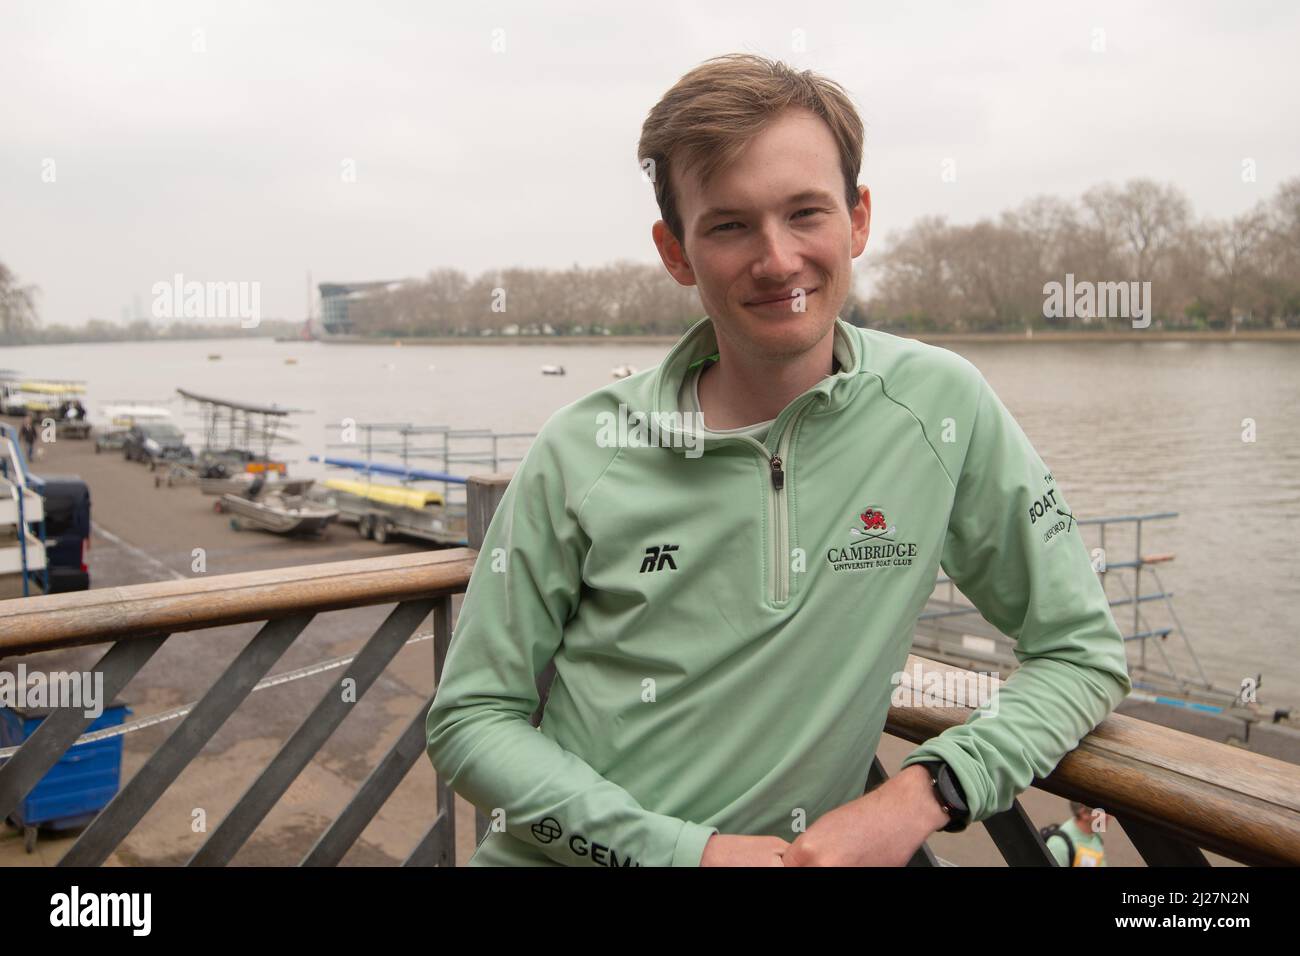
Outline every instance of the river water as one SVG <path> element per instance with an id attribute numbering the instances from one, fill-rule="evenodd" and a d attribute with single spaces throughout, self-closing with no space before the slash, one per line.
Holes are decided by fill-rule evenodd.
<path id="1" fill-rule="evenodd" d="M 1179 519 L 1151 523 L 1144 532 L 1143 553 L 1174 552 L 1177 560 L 1158 568 L 1210 679 L 1234 687 L 1246 676 L 1264 673 L 1261 697 L 1270 704 L 1300 704 L 1300 576 L 1293 564 L 1300 508 L 1300 345 L 1280 343 L 1149 343 L 953 345 L 981 370 L 1032 440 L 1078 517 L 1177 511 Z M 504 432 L 535 432 L 555 409 L 611 381 L 611 367 L 626 362 L 644 370 L 660 360 L 669 346 L 623 345 L 562 346 L 538 345 L 379 346 L 239 340 L 87 344 L 6 349 L 0 363 L 30 376 L 85 379 L 91 419 L 99 422 L 101 404 L 113 400 L 174 401 L 177 386 L 218 397 L 306 409 L 293 417 L 298 444 L 281 449 L 293 475 L 320 476 L 323 470 L 305 460 L 339 437 L 339 422 L 408 422 Z M 173 404 L 174 413 L 198 448 L 202 437 L 195 407 Z M 1108 561 L 1132 559 L 1132 536 L 1118 533 L 1107 538 Z M 1171 641 L 1167 647 L 1181 672 L 1190 661 Z M 564 377 L 540 375 L 543 364 L 564 365 Z M 1131 631 L 1131 610 L 1116 610 L 1122 627 Z M 505 443 L 502 451 L 520 454 L 527 443 Z M 478 469 L 465 465 L 450 469 L 463 474 Z"/>

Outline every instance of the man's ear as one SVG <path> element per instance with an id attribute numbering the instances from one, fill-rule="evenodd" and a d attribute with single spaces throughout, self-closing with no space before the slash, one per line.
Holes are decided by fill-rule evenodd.
<path id="1" fill-rule="evenodd" d="M 652 237 L 666 270 L 681 286 L 696 286 L 696 281 L 693 269 L 688 261 L 684 247 L 674 235 L 663 220 L 659 220 L 652 226 Z"/>
<path id="2" fill-rule="evenodd" d="M 871 198 L 869 188 L 864 185 L 858 187 L 860 199 L 857 205 L 850 211 L 851 229 L 851 258 L 857 258 L 865 250 L 870 230 L 871 212 Z"/>

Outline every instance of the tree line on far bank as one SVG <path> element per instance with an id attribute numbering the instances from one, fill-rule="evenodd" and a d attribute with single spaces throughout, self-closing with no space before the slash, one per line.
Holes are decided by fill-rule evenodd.
<path id="1" fill-rule="evenodd" d="M 1195 220 L 1187 197 L 1176 187 L 1144 179 L 1091 188 L 1075 201 L 1040 196 L 998 216 L 971 224 L 949 224 L 944 217 L 924 217 L 877 249 L 874 244 L 857 264 L 870 280 L 871 295 L 851 294 L 840 315 L 853 324 L 904 332 L 1005 331 L 1028 328 L 1099 329 L 1130 327 L 1130 317 L 1045 317 L 1047 283 L 1150 283 L 1153 327 L 1186 329 L 1300 327 L 1300 177 L 1295 177 L 1246 212 L 1227 220 Z M 619 261 L 602 266 L 564 270 L 514 268 L 489 271 L 473 278 L 454 268 L 437 269 L 422 278 L 391 284 L 348 301 L 348 318 L 356 335 L 401 337 L 512 335 L 679 334 L 703 314 L 696 289 L 678 285 L 659 264 Z M 139 321 L 127 327 L 94 319 L 82 329 L 38 325 L 34 287 L 24 285 L 0 262 L 0 343 L 200 336 L 207 333 L 175 321 L 167 330 Z M 274 333 L 292 334 L 293 322 L 275 322 Z M 240 332 L 265 335 L 272 330 L 265 321 L 260 329 Z"/>
<path id="2" fill-rule="evenodd" d="M 23 284 L 4 262 L 0 262 L 0 346 L 89 342 L 134 341 L 160 339 L 197 339 L 275 336 L 294 337 L 301 331 L 302 322 L 279 319 L 261 319 L 255 327 L 243 328 L 240 323 L 175 320 L 164 326 L 140 318 L 125 324 L 93 318 L 78 326 L 57 323 L 46 325 L 40 321 L 37 299 L 40 290 L 35 285 Z"/>
<path id="3" fill-rule="evenodd" d="M 678 335 L 703 315 L 697 289 L 678 285 L 660 265 L 621 260 L 606 265 L 558 270 L 519 268 L 493 270 L 472 278 L 455 269 L 439 269 L 422 279 L 398 283 L 348 302 L 348 318 L 355 334 L 410 336 L 555 335 Z M 863 319 L 860 302 L 851 297 L 841 314 Z"/>
<path id="4" fill-rule="evenodd" d="M 1075 203 L 1048 196 L 1031 199 L 1015 209 L 969 225 L 950 225 L 941 217 L 924 217 L 894 239 L 874 263 L 876 289 L 868 307 L 868 325 L 910 331 L 989 331 L 1034 328 L 1120 329 L 1130 325 L 1130 317 L 1044 317 L 1047 283 L 1089 284 L 1150 282 L 1152 327 L 1196 329 L 1300 327 L 1300 176 L 1283 183 L 1273 196 L 1232 219 L 1195 221 L 1188 198 L 1175 187 L 1144 179 L 1090 188 Z"/>
<path id="5" fill-rule="evenodd" d="M 859 261 L 874 289 L 870 295 L 851 294 L 840 315 L 854 324 L 899 331 L 1006 331 L 1026 328 L 1099 329 L 1131 327 L 1132 317 L 1046 317 L 1047 283 L 1090 283 L 1150 282 L 1153 326 L 1178 329 L 1300 327 L 1300 176 L 1283 183 L 1274 196 L 1231 220 L 1194 220 L 1188 198 L 1175 187 L 1145 179 L 1095 187 L 1073 202 L 1051 197 L 1035 198 L 997 217 L 966 225 L 949 224 L 941 217 L 926 217 Z M 442 269 L 348 303 L 355 333 L 365 335 L 616 334 L 678 334 L 702 315 L 696 289 L 679 286 L 659 265 L 621 261 L 604 266 L 566 270 L 504 269 L 471 278 L 454 269 Z"/>

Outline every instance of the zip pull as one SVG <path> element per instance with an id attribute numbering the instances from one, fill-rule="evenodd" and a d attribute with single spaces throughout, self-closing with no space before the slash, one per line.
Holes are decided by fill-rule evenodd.
<path id="1" fill-rule="evenodd" d="M 784 483 L 784 473 L 782 469 L 782 462 L 779 456 L 773 455 L 770 460 L 772 478 L 774 489 L 778 491 L 782 490 Z"/>

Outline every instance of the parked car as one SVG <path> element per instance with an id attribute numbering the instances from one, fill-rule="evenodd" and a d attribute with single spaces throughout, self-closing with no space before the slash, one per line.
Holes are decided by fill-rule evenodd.
<path id="1" fill-rule="evenodd" d="M 152 468 L 158 460 L 177 461 L 191 461 L 195 458 L 192 449 L 185 443 L 184 434 L 178 427 L 168 422 L 150 421 L 136 423 L 128 430 L 123 446 L 125 458 L 149 463 Z"/>
<path id="2" fill-rule="evenodd" d="M 131 426 L 142 422 L 171 422 L 171 412 L 165 408 L 129 403 L 112 403 L 102 407 L 108 423 L 94 427 L 94 445 L 96 454 L 104 451 L 122 449 Z"/>

